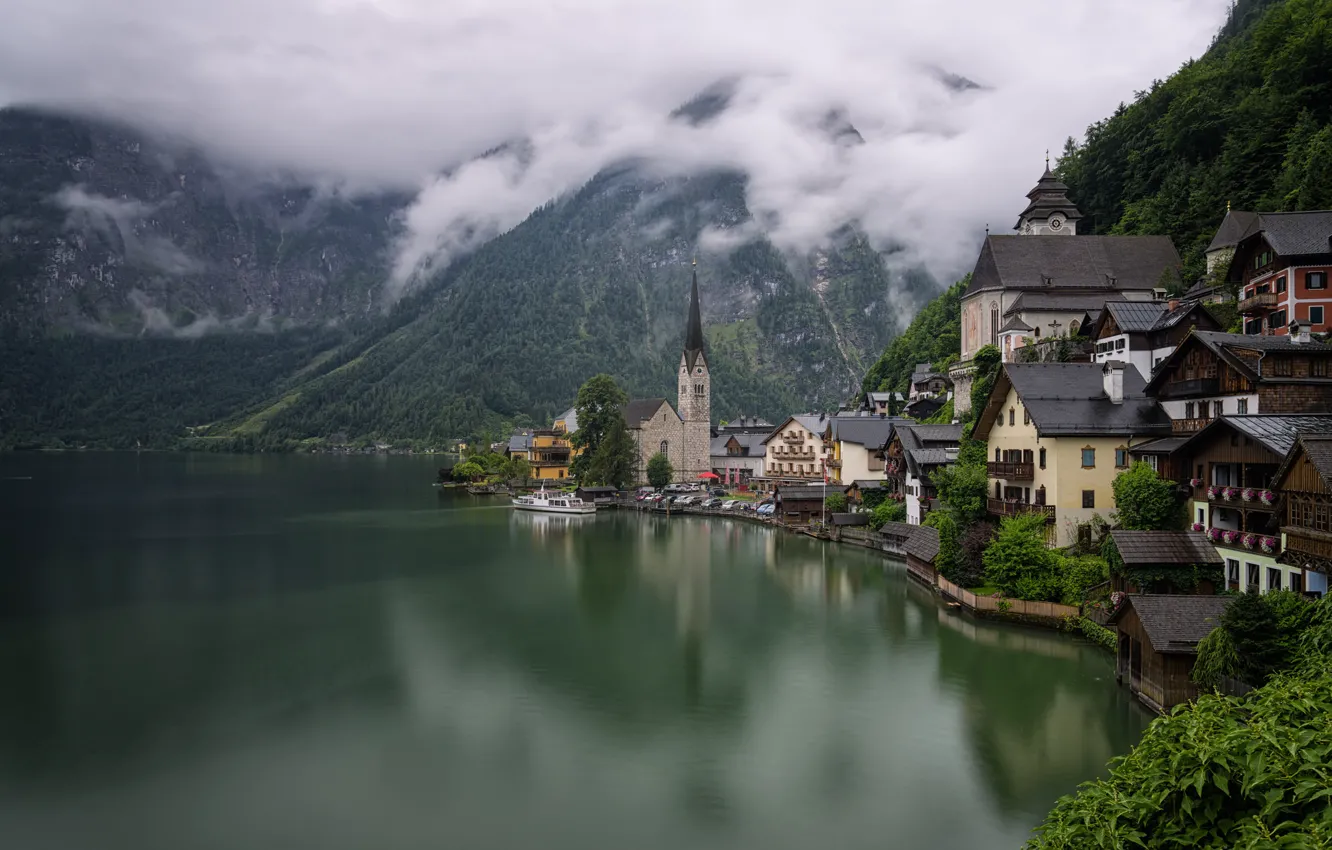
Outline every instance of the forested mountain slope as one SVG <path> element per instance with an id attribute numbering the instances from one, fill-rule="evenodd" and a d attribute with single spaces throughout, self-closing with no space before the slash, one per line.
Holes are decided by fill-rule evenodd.
<path id="1" fill-rule="evenodd" d="M 1081 144 L 1070 140 L 1057 168 L 1085 217 L 1078 227 L 1094 233 L 1163 234 L 1171 236 L 1185 261 L 1182 285 L 1188 285 L 1206 270 L 1202 254 L 1230 203 L 1236 209 L 1273 211 L 1332 208 L 1332 0 L 1249 0 L 1238 3 L 1210 50 L 1163 82 L 1159 81 L 1107 119 L 1090 126 Z"/>

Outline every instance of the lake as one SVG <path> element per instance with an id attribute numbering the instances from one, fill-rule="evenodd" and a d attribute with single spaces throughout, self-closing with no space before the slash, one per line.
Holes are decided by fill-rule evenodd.
<path id="1" fill-rule="evenodd" d="M 8 848 L 76 850 L 535 848 L 542 850 L 732 848 L 1016 848 L 1059 796 L 1104 773 L 1107 760 L 1130 749 L 1150 719 L 1114 682 L 1111 656 L 1066 635 L 981 622 L 946 608 L 883 555 L 782 533 L 744 521 L 602 512 L 587 519 L 514 513 L 503 499 L 433 489 L 438 458 L 126 454 L 0 455 L 4 548 L 0 565 L 0 831 Z"/>

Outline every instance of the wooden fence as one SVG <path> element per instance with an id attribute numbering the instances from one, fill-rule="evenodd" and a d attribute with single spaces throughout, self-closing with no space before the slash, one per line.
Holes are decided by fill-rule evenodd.
<path id="1" fill-rule="evenodd" d="M 1079 617 L 1079 609 L 1075 606 L 1046 602 L 1037 602 L 1005 598 L 1001 599 L 987 596 L 979 596 L 952 583 L 941 576 L 936 576 L 936 582 L 941 592 L 969 609 L 979 612 L 992 612 L 1057 621 L 1065 617 Z"/>

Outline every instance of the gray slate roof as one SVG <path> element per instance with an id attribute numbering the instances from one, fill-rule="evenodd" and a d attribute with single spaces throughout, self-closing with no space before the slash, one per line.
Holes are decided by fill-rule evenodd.
<path id="1" fill-rule="evenodd" d="M 1114 530 L 1110 532 L 1125 566 L 1174 565 L 1221 565 L 1225 562 L 1204 533 L 1188 531 L 1148 531 Z"/>
<path id="2" fill-rule="evenodd" d="M 1104 305 L 1105 309 L 1114 319 L 1121 331 L 1128 333 L 1142 333 L 1154 330 L 1169 316 L 1174 318 L 1166 327 L 1178 321 L 1179 315 L 1185 312 L 1184 307 L 1171 312 L 1166 304 L 1159 302 L 1109 302 Z"/>
<path id="3" fill-rule="evenodd" d="M 1096 316 L 1109 301 L 1123 301 L 1124 297 L 1120 292 L 1093 291 L 1089 292 L 1063 291 L 1056 289 L 1048 289 L 1044 291 L 1025 291 L 1019 294 L 1016 300 L 1004 311 L 1005 315 L 1014 315 L 1024 312 L 1084 312 Z"/>
<path id="4" fill-rule="evenodd" d="M 827 495 L 838 493 L 844 494 L 849 490 L 849 486 L 830 483 L 826 485 L 821 484 L 806 485 L 778 485 L 775 492 L 780 498 L 798 501 L 821 500 Z"/>
<path id="5" fill-rule="evenodd" d="M 1274 453 L 1283 457 L 1290 451 L 1300 433 L 1317 434 L 1332 434 L 1332 413 L 1326 414 L 1223 416 L 1195 434 L 1192 441 L 1213 428 L 1220 422 L 1231 427 L 1267 448 Z"/>
<path id="6" fill-rule="evenodd" d="M 1110 292 L 1154 289 L 1166 268 L 1178 268 L 1182 262 L 1168 236 L 1072 236 L 990 235 L 986 239 L 973 271 L 966 295 L 993 289 L 1079 289 Z M 1048 285 L 1043 278 L 1053 278 Z"/>
<path id="7" fill-rule="evenodd" d="M 1259 213 L 1258 229 L 1275 252 L 1283 256 L 1289 256 L 1332 253 L 1332 210 L 1316 211 Z"/>
<path id="8" fill-rule="evenodd" d="M 578 429 L 577 408 L 572 406 L 556 419 L 563 420 L 566 426 L 566 433 L 571 434 L 575 433 Z"/>
<path id="9" fill-rule="evenodd" d="M 913 526 L 910 533 L 905 542 L 904 548 L 907 554 L 922 561 L 932 563 L 939 552 L 940 546 L 938 533 L 936 529 L 926 526 Z"/>
<path id="10" fill-rule="evenodd" d="M 870 515 L 863 513 L 832 513 L 830 517 L 831 524 L 837 526 L 863 526 L 869 524 Z"/>
<path id="11" fill-rule="evenodd" d="M 622 409 L 627 425 L 631 430 L 639 427 L 643 421 L 651 418 L 667 400 L 663 398 L 631 399 Z"/>
<path id="12" fill-rule="evenodd" d="M 789 421 L 793 421 L 812 433 L 821 435 L 828 424 L 828 416 L 819 414 L 796 414 L 789 417 Z M 765 436 L 763 441 L 765 444 L 780 433 L 780 431 L 788 422 L 784 421 Z"/>
<path id="13" fill-rule="evenodd" d="M 720 433 L 736 433 L 741 432 L 758 433 L 765 435 L 771 432 L 775 427 L 772 423 L 760 417 L 746 417 L 742 416 L 729 422 L 718 429 Z"/>
<path id="14" fill-rule="evenodd" d="M 883 489 L 886 485 L 886 481 L 882 479 L 856 479 L 851 484 L 861 490 L 870 489 Z"/>
<path id="15" fill-rule="evenodd" d="M 1022 219 L 1027 217 L 1045 219 L 1055 212 L 1061 212 L 1069 221 L 1076 221 L 1084 217 L 1067 196 L 1068 189 L 1047 166 L 1046 170 L 1036 185 L 1027 195 L 1030 202 L 1022 212 L 1014 229 L 1020 228 Z"/>
<path id="16" fill-rule="evenodd" d="M 1041 436 L 1080 435 L 1165 435 L 1171 432 L 1171 422 L 1155 399 L 1144 396 L 1144 379 L 1136 369 L 1126 367 L 1123 374 L 1124 400 L 1119 404 L 1112 403 L 1104 392 L 1102 363 L 1006 363 L 997 384 L 1006 382 L 1015 388 Z M 988 409 L 981 414 L 980 422 L 992 425 Z M 976 432 L 977 439 L 989 439 L 989 428 L 984 433 Z"/>
<path id="17" fill-rule="evenodd" d="M 508 447 L 508 452 L 526 452 L 531 444 L 531 436 L 528 434 L 512 434 L 509 440 Z"/>
<path id="18" fill-rule="evenodd" d="M 1162 595 L 1134 594 L 1128 597 L 1126 602 L 1111 615 L 1108 622 L 1115 625 L 1131 607 L 1136 612 L 1153 649 L 1160 653 L 1196 654 L 1196 644 L 1214 629 L 1231 598 L 1226 596 Z"/>
<path id="19" fill-rule="evenodd" d="M 891 439 L 895 426 L 910 423 L 909 418 L 875 417 L 839 418 L 832 419 L 832 435 L 835 440 L 861 445 L 871 448 L 878 449 Z"/>
<path id="20" fill-rule="evenodd" d="M 897 430 L 902 446 L 908 469 L 914 477 L 927 477 L 926 467 L 944 465 L 955 460 L 957 456 L 949 457 L 948 448 L 956 449 L 960 443 L 963 425 L 901 425 Z"/>
<path id="21" fill-rule="evenodd" d="M 942 374 L 934 371 L 929 363 L 917 363 L 910 378 L 912 384 L 927 381 L 932 377 L 942 377 Z"/>
<path id="22" fill-rule="evenodd" d="M 1332 346 L 1312 341 L 1299 344 L 1293 343 L 1289 335 L 1246 335 L 1194 329 L 1166 359 L 1155 370 L 1147 386 L 1148 392 L 1154 394 L 1168 378 L 1176 364 L 1180 363 L 1194 344 L 1201 344 L 1249 379 L 1266 383 L 1328 383 L 1329 378 L 1284 378 L 1258 374 L 1259 352 L 1279 352 L 1313 354 L 1332 357 Z"/>
<path id="23" fill-rule="evenodd" d="M 1322 479 L 1325 488 L 1332 491 L 1332 435 L 1318 434 L 1301 434 L 1297 442 L 1303 453 L 1314 467 Z M 1299 452 L 1291 450 L 1274 477 L 1274 484 L 1279 486 Z"/>
<path id="24" fill-rule="evenodd" d="M 724 431 L 717 436 L 710 439 L 710 454 L 715 457 L 728 456 L 727 445 L 733 438 L 743 448 L 748 448 L 750 454 L 737 457 L 762 457 L 765 453 L 764 444 L 767 433 L 729 433 Z"/>
<path id="25" fill-rule="evenodd" d="M 1173 452 L 1183 445 L 1189 440 L 1190 436 L 1181 436 L 1148 440 L 1130 448 L 1130 454 L 1136 453 L 1151 454 L 1168 454 Z"/>
<path id="26" fill-rule="evenodd" d="M 1003 325 L 999 330 L 1000 334 L 1012 331 L 1023 332 L 1029 332 L 1034 329 L 1025 322 L 1017 315 L 1012 315 Z"/>
<path id="27" fill-rule="evenodd" d="M 1228 210 L 1217 232 L 1206 250 L 1208 252 L 1220 249 L 1234 247 L 1247 236 L 1255 231 L 1260 217 L 1256 213 L 1237 210 Z"/>

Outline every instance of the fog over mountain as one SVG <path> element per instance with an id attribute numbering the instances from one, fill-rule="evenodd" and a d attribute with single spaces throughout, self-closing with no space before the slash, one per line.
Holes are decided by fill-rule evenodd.
<path id="1" fill-rule="evenodd" d="M 1205 48 L 1226 14 L 1226 0 L 1122 0 L 1116 3 L 1006 4 L 969 0 L 929 4 L 835 0 L 815 6 L 759 2 L 561 0 L 540 4 L 510 0 L 233 0 L 224 4 L 194 0 L 8 0 L 0 33 L 0 106 L 35 106 L 114 119 L 202 146 L 214 160 L 257 172 L 284 174 L 351 194 L 393 189 L 414 194 L 392 262 L 392 292 L 521 221 L 542 203 L 580 186 L 609 164 L 631 158 L 667 177 L 725 167 L 748 175 L 745 200 L 754 222 L 779 249 L 809 250 L 846 222 L 855 222 L 880 246 L 901 246 L 897 259 L 949 280 L 970 264 L 982 227 L 1005 230 L 1042 165 L 1042 154 Z M 57 202 L 100 228 L 115 228 L 136 201 L 109 204 L 69 189 Z M 674 109 L 722 80 L 729 81 L 729 105 L 709 121 L 671 117 Z M 135 247 L 161 265 L 189 261 L 158 244 Z M 856 128 L 863 145 L 828 130 L 830 114 Z M 707 234 L 714 247 L 744 242 L 742 232 Z"/>

